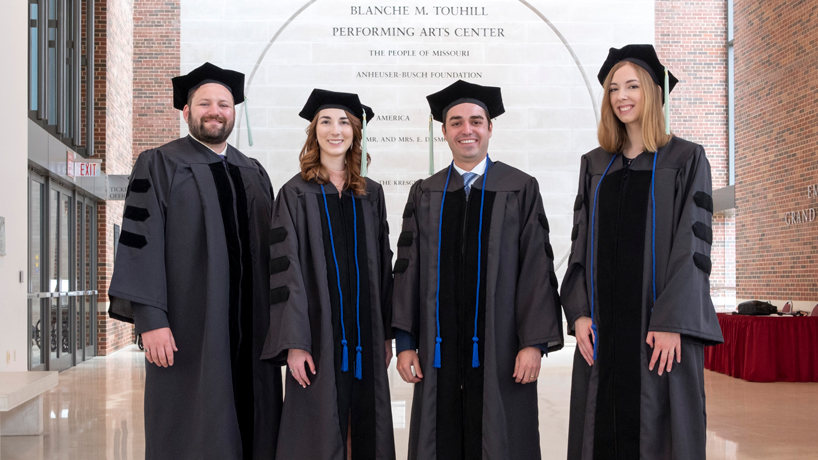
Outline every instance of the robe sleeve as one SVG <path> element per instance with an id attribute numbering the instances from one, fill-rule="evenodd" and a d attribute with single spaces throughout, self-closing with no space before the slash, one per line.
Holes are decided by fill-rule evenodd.
<path id="1" fill-rule="evenodd" d="M 568 260 L 568 266 L 563 279 L 560 298 L 562 302 L 568 326 L 568 335 L 574 335 L 574 324 L 577 319 L 583 316 L 590 317 L 591 313 L 586 280 L 586 268 L 588 236 L 588 225 L 589 219 L 588 210 L 592 197 L 588 197 L 587 172 L 587 157 L 583 155 L 581 161 L 579 178 L 578 193 L 574 205 L 571 253 Z"/>
<path id="2" fill-rule="evenodd" d="M 394 279 L 392 323 L 392 327 L 408 332 L 415 338 L 419 337 L 420 288 L 419 281 L 421 273 L 419 247 L 419 228 L 417 220 L 417 210 L 420 203 L 422 181 L 417 181 L 410 190 L 409 196 L 403 214 L 402 232 L 398 244 L 398 257 L 394 266 Z"/>
<path id="3" fill-rule="evenodd" d="M 553 261 L 553 252 L 549 239 L 549 228 L 536 178 L 530 178 L 525 185 L 520 198 L 521 229 L 519 239 L 519 254 L 518 277 L 516 293 L 515 318 L 520 349 L 527 347 L 542 345 L 549 351 L 555 351 L 561 349 L 564 343 L 562 328 L 562 318 Z"/>
<path id="4" fill-rule="evenodd" d="M 396 342 L 396 352 L 399 354 L 404 351 L 409 350 L 417 350 L 417 344 L 416 340 L 410 333 L 405 331 L 401 329 L 396 329 L 394 330 Z"/>
<path id="5" fill-rule="evenodd" d="M 651 316 L 648 331 L 674 332 L 701 342 L 706 345 L 722 343 L 723 339 L 710 295 L 709 277 L 711 268 L 712 219 L 713 205 L 710 166 L 703 149 L 700 145 L 684 167 L 685 174 L 679 176 L 677 189 L 681 189 L 683 199 L 680 217 L 672 241 L 664 289 L 658 294 Z"/>
<path id="6" fill-rule="evenodd" d="M 381 292 L 380 300 L 385 340 L 390 340 L 394 339 L 394 335 L 392 327 L 392 300 L 393 284 L 392 261 L 393 253 L 390 246 L 389 237 L 389 228 L 387 218 L 387 213 L 383 189 L 379 187 L 378 192 L 379 210 L 379 239 L 378 244 L 380 251 L 381 265 L 380 282 Z"/>
<path id="7" fill-rule="evenodd" d="M 288 349 L 300 349 L 312 353 L 311 344 L 311 332 L 308 311 L 308 302 L 299 254 L 299 246 L 297 226 L 307 224 L 299 221 L 299 198 L 295 190 L 285 185 L 280 191 L 273 207 L 272 227 L 270 231 L 270 326 L 260 359 L 272 359 L 278 363 L 285 363 Z"/>
<path id="8" fill-rule="evenodd" d="M 110 300 L 109 314 L 111 318 L 133 323 L 134 315 L 132 302 L 155 308 L 167 314 L 167 284 L 165 266 L 165 236 L 164 232 L 167 197 L 170 193 L 175 166 L 166 156 L 155 150 L 149 150 L 141 154 L 137 159 L 131 175 L 124 205 L 122 228 L 118 243 L 114 271 L 108 293 Z"/>
<path id="9" fill-rule="evenodd" d="M 134 331 L 136 334 L 140 334 L 165 327 L 169 327 L 169 323 L 165 312 L 157 308 L 150 306 L 141 304 L 134 302 L 130 302 L 133 310 L 133 318 L 135 327 Z"/>

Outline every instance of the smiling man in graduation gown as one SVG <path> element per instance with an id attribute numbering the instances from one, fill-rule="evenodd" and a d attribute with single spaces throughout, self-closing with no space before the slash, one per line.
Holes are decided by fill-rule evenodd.
<path id="1" fill-rule="evenodd" d="M 539 459 L 537 381 L 542 353 L 560 349 L 563 344 L 560 309 L 548 224 L 536 179 L 521 171 L 488 157 L 488 146 L 492 131 L 492 119 L 504 113 L 500 89 L 459 81 L 427 98 L 435 121 L 443 122 L 443 133 L 453 154 L 452 165 L 413 185 L 403 215 L 403 226 L 398 243 L 398 257 L 394 269 L 393 323 L 398 341 L 398 369 L 404 381 L 415 383 L 408 457 L 413 460 Z"/>
<path id="2" fill-rule="evenodd" d="M 191 135 L 140 154 L 133 168 L 126 197 L 123 223 L 109 296 L 111 300 L 110 317 L 134 323 L 137 334 L 141 334 L 146 353 L 145 414 L 146 459 L 274 459 L 282 396 L 280 367 L 259 359 L 269 323 L 269 227 L 273 199 L 271 184 L 263 166 L 226 143 L 234 124 L 235 104 L 243 102 L 244 75 L 206 63 L 189 74 L 173 79 L 174 107 L 183 111 Z"/>

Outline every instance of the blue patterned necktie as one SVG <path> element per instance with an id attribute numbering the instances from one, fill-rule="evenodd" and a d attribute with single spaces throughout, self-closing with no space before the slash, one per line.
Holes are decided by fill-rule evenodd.
<path id="1" fill-rule="evenodd" d="M 462 175 L 463 180 L 465 187 L 465 191 L 467 198 L 469 194 L 472 184 L 474 180 L 477 176 L 477 174 L 472 172 L 467 172 Z"/>

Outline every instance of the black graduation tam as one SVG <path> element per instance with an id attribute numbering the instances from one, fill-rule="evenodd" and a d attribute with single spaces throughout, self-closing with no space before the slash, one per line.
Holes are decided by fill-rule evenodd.
<path id="1" fill-rule="evenodd" d="M 497 87 L 483 86 L 459 80 L 446 88 L 436 93 L 427 96 L 427 100 L 429 104 L 433 119 L 443 123 L 447 112 L 451 108 L 462 103 L 472 103 L 480 106 L 487 111 L 489 118 L 495 118 L 503 114 L 505 110 L 502 102 L 501 89 Z"/>
<path id="2" fill-rule="evenodd" d="M 193 70 L 189 74 L 172 78 L 174 108 L 182 110 L 187 103 L 190 92 L 207 83 L 217 83 L 222 85 L 232 92 L 234 101 L 234 105 L 244 102 L 244 74 L 236 71 L 224 69 L 207 62 L 201 66 Z"/>
<path id="3" fill-rule="evenodd" d="M 650 75 L 655 83 L 665 90 L 664 83 L 664 73 L 665 67 L 661 63 L 653 46 L 649 44 L 633 44 L 627 45 L 620 49 L 610 48 L 608 55 L 598 74 L 598 81 L 603 85 L 608 74 L 615 65 L 621 61 L 627 61 L 637 65 L 645 69 Z M 671 92 L 679 80 L 668 71 L 668 85 L 667 92 Z"/>
<path id="4" fill-rule="evenodd" d="M 362 104 L 361 103 L 362 108 L 366 113 L 367 124 L 368 123 L 369 123 L 373 120 L 374 116 L 374 111 L 369 106 Z"/>
<path id="5" fill-rule="evenodd" d="M 322 89 L 314 89 L 308 99 L 305 105 L 299 114 L 301 118 L 312 121 L 317 113 L 322 110 L 328 108 L 335 108 L 344 110 L 361 119 L 365 110 L 367 122 L 371 121 L 375 114 L 370 107 L 361 104 L 358 95 L 353 93 L 336 92 Z"/>

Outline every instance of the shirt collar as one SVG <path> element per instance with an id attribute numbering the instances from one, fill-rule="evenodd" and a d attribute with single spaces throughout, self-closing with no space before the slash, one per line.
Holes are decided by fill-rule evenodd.
<path id="1" fill-rule="evenodd" d="M 214 153 L 221 156 L 226 156 L 227 152 L 227 144 L 225 144 L 225 148 L 221 152 L 217 152 L 208 145 L 198 139 L 191 134 L 189 133 L 190 137 L 198 142 L 210 150 Z"/>
<path id="2" fill-rule="evenodd" d="M 485 171 L 487 163 L 488 155 L 470 171 L 467 171 L 461 168 L 454 164 L 454 167 L 461 176 L 468 172 L 476 173 L 478 176 L 482 175 Z"/>

